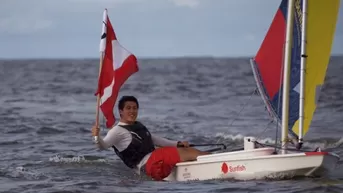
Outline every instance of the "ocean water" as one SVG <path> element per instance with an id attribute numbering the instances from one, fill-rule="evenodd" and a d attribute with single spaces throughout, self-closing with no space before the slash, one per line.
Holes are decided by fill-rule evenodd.
<path id="1" fill-rule="evenodd" d="M 343 192 L 343 167 L 338 167 L 329 177 L 280 180 L 237 181 L 231 180 L 217 180 L 201 182 L 155 182 L 133 174 L 112 151 L 98 151 L 92 141 L 91 128 L 95 120 L 96 99 L 95 94 L 99 64 L 97 59 L 71 60 L 0 60 L 0 125 L 1 129 L 0 142 L 0 192 L 42 192 L 46 193 L 59 192 L 178 192 L 300 192 L 304 193 L 325 192 Z M 153 132 L 161 136 L 177 140 L 185 140 L 195 143 L 224 143 L 231 149 L 242 147 L 244 135 L 256 135 L 260 141 L 273 143 L 276 130 L 275 124 L 270 122 L 270 118 L 260 97 L 254 91 L 256 87 L 248 58 L 180 58 L 176 59 L 139 59 L 140 71 L 132 76 L 121 89 L 119 97 L 126 94 L 135 95 L 140 101 L 139 119 Z M 332 57 L 317 110 L 310 130 L 306 137 L 305 148 L 329 148 L 343 157 L 342 143 L 343 119 L 343 57 Z M 102 137 L 106 134 L 106 129 L 101 130 Z"/>

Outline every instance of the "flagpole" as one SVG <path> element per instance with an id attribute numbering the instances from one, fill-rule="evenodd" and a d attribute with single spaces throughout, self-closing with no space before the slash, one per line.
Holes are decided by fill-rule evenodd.
<path id="1" fill-rule="evenodd" d="M 106 26 L 105 26 L 107 15 L 107 9 L 105 9 L 103 13 L 103 20 L 101 36 L 100 47 L 100 55 L 98 79 L 98 84 L 99 84 L 101 72 L 102 70 L 104 54 L 104 48 L 103 41 L 107 42 L 106 41 L 106 37 L 104 41 L 103 38 L 104 38 L 103 36 L 106 32 Z M 100 102 L 101 98 L 100 97 L 100 93 L 98 89 L 97 92 L 97 97 L 96 106 L 95 123 L 95 127 L 98 128 L 99 128 L 100 107 Z M 98 141 L 98 136 L 94 136 L 94 139 L 97 144 Z M 96 86 L 99 87 L 99 86 L 100 85 Z"/>
<path id="2" fill-rule="evenodd" d="M 100 94 L 98 91 L 97 97 L 96 108 L 95 127 L 98 128 L 99 126 L 100 105 Z M 103 53 L 102 51 L 100 55 L 99 67 L 98 82 L 100 77 L 100 76 L 103 63 Z M 94 140 L 97 141 L 98 141 L 98 136 L 94 136 Z"/>

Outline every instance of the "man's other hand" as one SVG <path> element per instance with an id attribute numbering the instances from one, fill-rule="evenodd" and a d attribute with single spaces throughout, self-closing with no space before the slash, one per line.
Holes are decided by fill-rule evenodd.
<path id="1" fill-rule="evenodd" d="M 189 142 L 185 141 L 180 141 L 177 143 L 177 147 L 189 147 Z"/>

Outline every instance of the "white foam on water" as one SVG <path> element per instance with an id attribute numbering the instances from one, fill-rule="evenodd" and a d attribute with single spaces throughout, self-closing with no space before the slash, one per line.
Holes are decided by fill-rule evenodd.
<path id="1" fill-rule="evenodd" d="M 41 179 L 47 176 L 44 175 L 44 174 L 32 171 L 22 166 L 17 166 L 19 167 L 11 167 L 3 169 L 0 169 L 6 172 L 5 173 L 6 176 L 10 176 L 12 178 L 23 178 L 29 180 L 36 180 Z"/>
<path id="2" fill-rule="evenodd" d="M 59 155 L 55 155 L 55 156 L 49 158 L 50 163 L 51 162 L 60 163 L 93 163 L 104 162 L 108 162 L 104 159 L 90 160 L 88 160 L 82 155 L 71 157 L 64 157 Z"/>

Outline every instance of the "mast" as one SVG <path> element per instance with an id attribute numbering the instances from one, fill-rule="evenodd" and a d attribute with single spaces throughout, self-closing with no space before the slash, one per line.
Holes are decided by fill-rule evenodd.
<path id="1" fill-rule="evenodd" d="M 286 148 L 287 150 L 288 127 L 289 117 L 289 94 L 290 80 L 289 82 L 290 76 L 290 72 L 291 56 L 292 48 L 293 28 L 294 6 L 294 0 L 289 0 L 288 3 L 287 21 L 286 36 L 285 47 L 284 58 L 283 67 L 284 65 L 283 78 L 283 86 L 282 115 L 282 134 L 281 138 L 282 142 L 282 154 L 283 154 L 287 153 Z"/>
<path id="2" fill-rule="evenodd" d="M 300 88 L 299 107 L 299 145 L 301 146 L 303 142 L 303 137 L 304 117 L 304 113 L 305 93 L 305 78 L 306 60 L 307 56 L 306 49 L 307 39 L 306 35 L 307 31 L 307 4 L 308 4 L 307 0 L 303 0 L 302 9 L 302 30 L 301 43 L 302 41 L 301 50 L 301 56 L 300 83 Z"/>

